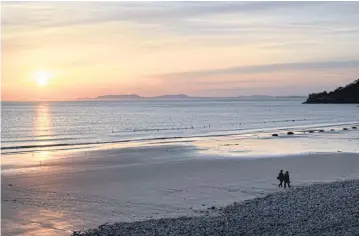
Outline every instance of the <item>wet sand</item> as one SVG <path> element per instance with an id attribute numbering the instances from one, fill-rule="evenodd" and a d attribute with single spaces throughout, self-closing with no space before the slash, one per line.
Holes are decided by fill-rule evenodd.
<path id="1" fill-rule="evenodd" d="M 229 205 L 235 201 L 239 202 L 279 191 L 293 191 L 278 189 L 276 176 L 280 168 L 291 172 L 292 187 L 306 186 L 316 182 L 328 182 L 359 178 L 359 153 L 330 153 L 250 157 L 244 158 L 220 154 L 189 144 L 154 145 L 138 147 L 106 148 L 90 150 L 66 151 L 30 154 L 20 154 L 15 157 L 23 160 L 20 164 L 10 160 L 10 156 L 2 157 L 2 235 L 62 235 L 70 234 L 75 230 L 95 228 L 104 223 L 127 222 L 170 217 L 203 215 L 207 208 L 214 206 L 219 207 Z"/>

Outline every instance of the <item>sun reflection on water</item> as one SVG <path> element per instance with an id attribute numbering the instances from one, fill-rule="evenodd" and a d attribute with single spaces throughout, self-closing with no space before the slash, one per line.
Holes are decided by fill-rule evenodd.
<path id="1" fill-rule="evenodd" d="M 49 104 L 45 103 L 41 103 L 37 105 L 36 110 L 36 118 L 34 124 L 34 135 L 36 138 L 36 140 L 41 140 L 41 143 L 37 143 L 42 145 L 44 144 L 48 144 L 50 142 L 45 142 L 48 138 L 52 136 L 52 119 L 51 108 Z"/>

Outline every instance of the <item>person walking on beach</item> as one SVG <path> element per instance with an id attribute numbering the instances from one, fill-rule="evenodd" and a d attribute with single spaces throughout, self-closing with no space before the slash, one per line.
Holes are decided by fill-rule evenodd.
<path id="1" fill-rule="evenodd" d="M 283 182 L 283 178 L 284 174 L 283 175 L 283 170 L 280 170 L 280 173 L 279 173 L 277 178 L 280 182 L 278 186 L 278 187 L 282 187 L 283 185 L 282 186 Z"/>
<path id="2" fill-rule="evenodd" d="M 289 188 L 291 187 L 290 184 L 290 180 L 289 173 L 287 170 L 283 176 L 284 186 L 285 189 L 287 184 Z"/>

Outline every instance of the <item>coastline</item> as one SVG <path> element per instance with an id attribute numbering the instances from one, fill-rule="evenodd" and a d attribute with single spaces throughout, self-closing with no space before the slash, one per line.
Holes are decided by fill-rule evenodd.
<path id="1" fill-rule="evenodd" d="M 229 205 L 235 201 L 240 202 L 284 190 L 277 187 L 276 175 L 280 168 L 290 171 L 293 187 L 306 186 L 318 182 L 329 182 L 359 178 L 359 153 L 328 153 L 285 155 L 238 156 L 238 146 L 220 146 L 217 152 L 206 146 L 194 146 L 193 143 L 172 144 L 168 145 L 163 144 L 137 147 L 126 147 L 109 149 L 49 152 L 44 156 L 27 154 L 8 157 L 14 161 L 22 157 L 21 163 L 28 162 L 29 166 L 10 167 L 10 163 L 4 162 L 9 166 L 2 173 L 2 232 L 7 235 L 59 235 L 70 234 L 76 230 L 95 228 L 107 222 L 132 222 L 153 219 L 201 216 L 211 206 L 219 207 Z M 273 139 L 276 143 L 266 140 L 255 139 L 261 144 L 268 142 L 267 146 L 287 145 L 290 149 L 300 138 Z M 211 148 L 218 148 L 217 142 L 229 143 L 237 140 L 219 140 L 215 142 L 207 140 Z M 233 151 L 234 156 L 227 155 L 227 151 Z M 42 158 L 42 166 L 37 161 Z"/>
<path id="2" fill-rule="evenodd" d="M 294 189 L 300 186 L 307 186 L 317 182 L 324 183 L 354 179 L 359 179 L 359 151 L 356 144 L 359 139 L 358 129 L 351 129 L 348 125 L 343 124 L 335 126 L 335 131 L 329 131 L 333 127 L 323 124 L 322 129 L 326 132 L 319 132 L 318 126 L 314 133 L 309 133 L 307 128 L 299 127 L 292 129 L 295 135 L 287 135 L 287 129 L 275 130 L 279 137 L 272 137 L 269 131 L 249 134 L 158 140 L 143 142 L 112 143 L 76 149 L 60 150 L 38 150 L 34 152 L 21 152 L 2 155 L 2 232 L 6 235 L 69 235 L 74 231 L 95 228 L 105 223 L 128 222 L 139 222 L 163 218 L 198 217 L 205 215 L 212 206 L 219 208 L 237 202 L 241 202 L 274 193 L 292 191 L 278 188 L 276 176 L 280 169 L 289 171 Z M 207 213 L 212 216 L 213 211 Z"/>
<path id="3" fill-rule="evenodd" d="M 216 211 L 216 216 L 185 217 L 168 219 L 151 220 L 129 223 L 104 224 L 95 229 L 91 229 L 84 231 L 77 231 L 73 232 L 72 236 L 113 235 L 223 235 L 334 235 L 359 235 L 359 225 L 357 221 L 359 214 L 359 180 L 355 180 L 341 181 L 323 184 L 315 184 L 308 186 L 298 188 L 292 191 L 281 193 L 268 194 L 267 196 L 250 200 L 240 203 L 235 203 L 219 209 L 210 209 L 210 211 Z"/>

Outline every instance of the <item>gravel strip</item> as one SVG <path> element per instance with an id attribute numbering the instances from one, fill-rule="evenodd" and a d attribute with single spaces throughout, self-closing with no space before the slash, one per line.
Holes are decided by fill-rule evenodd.
<path id="1" fill-rule="evenodd" d="M 316 184 L 306 187 L 302 187 L 284 192 L 274 193 L 262 198 L 258 198 L 240 203 L 236 203 L 217 210 L 216 216 L 187 217 L 143 221 L 139 222 L 107 224 L 103 225 L 96 229 L 92 229 L 85 231 L 74 232 L 73 235 L 100 236 L 139 235 L 143 236 L 152 235 L 231 235 L 317 235 L 331 235 L 335 236 L 339 235 L 343 236 L 348 235 L 359 235 L 359 180 L 352 180 L 336 182 L 327 184 Z"/>

